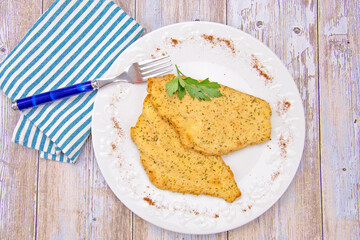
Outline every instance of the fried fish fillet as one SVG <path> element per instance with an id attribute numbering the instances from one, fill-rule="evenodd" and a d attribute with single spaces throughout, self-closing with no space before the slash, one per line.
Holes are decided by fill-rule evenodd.
<path id="1" fill-rule="evenodd" d="M 182 146 L 179 135 L 170 123 L 159 116 L 150 101 L 149 94 L 145 99 L 143 107 L 143 112 L 139 118 L 135 127 L 131 127 L 131 138 L 137 145 L 141 154 L 140 160 L 149 177 L 150 181 L 158 188 L 160 189 L 183 193 L 188 193 L 197 195 L 202 194 L 223 198 L 228 202 L 232 202 L 241 195 L 233 176 L 231 169 L 225 164 L 221 157 L 217 156 L 206 156 L 191 149 L 187 149 Z"/>
<path id="2" fill-rule="evenodd" d="M 170 121 L 179 134 L 182 144 L 187 148 L 191 148 L 204 154 L 220 156 L 241 149 L 250 145 L 262 143 L 270 138 L 271 130 L 271 126 L 270 117 L 272 113 L 270 106 L 267 102 L 261 99 L 222 85 L 219 91 L 224 95 L 218 98 L 212 98 L 211 101 L 200 101 L 191 98 L 187 93 L 181 101 L 176 95 L 169 97 L 165 89 L 166 83 L 173 79 L 175 75 L 167 75 L 163 77 L 149 78 L 147 91 L 152 95 L 150 99 L 153 105 L 157 110 L 160 116 Z"/>

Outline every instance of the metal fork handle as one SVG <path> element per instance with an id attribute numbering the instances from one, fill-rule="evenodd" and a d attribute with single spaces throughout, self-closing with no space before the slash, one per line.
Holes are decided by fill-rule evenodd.
<path id="1" fill-rule="evenodd" d="M 129 78 L 126 71 L 117 76 L 112 78 L 107 78 L 97 79 L 92 81 L 93 87 L 95 89 L 99 89 L 109 84 L 116 82 L 129 82 Z"/>
<path id="2" fill-rule="evenodd" d="M 80 94 L 85 92 L 92 91 L 97 88 L 96 83 L 96 81 L 89 81 L 85 82 L 66 87 L 39 94 L 24 98 L 16 100 L 12 102 L 11 107 L 14 110 L 22 110 L 33 107 L 50 102 L 66 98 L 71 96 Z"/>

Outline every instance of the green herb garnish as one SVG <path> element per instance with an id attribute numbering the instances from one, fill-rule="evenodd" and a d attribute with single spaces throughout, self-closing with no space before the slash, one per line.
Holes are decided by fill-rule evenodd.
<path id="1" fill-rule="evenodd" d="M 172 95 L 177 93 L 178 98 L 181 100 L 186 94 L 187 91 L 194 100 L 195 96 L 199 101 L 205 100 L 203 101 L 211 101 L 211 98 L 217 97 L 221 97 L 223 95 L 219 91 L 220 85 L 215 82 L 210 82 L 208 78 L 202 81 L 199 81 L 190 77 L 185 76 L 179 69 L 176 64 L 177 74 L 179 75 L 166 84 L 166 90 L 169 96 L 172 97 Z"/>

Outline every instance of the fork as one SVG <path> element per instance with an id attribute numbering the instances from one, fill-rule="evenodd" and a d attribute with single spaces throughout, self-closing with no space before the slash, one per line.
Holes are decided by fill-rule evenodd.
<path id="1" fill-rule="evenodd" d="M 76 95 L 86 92 L 101 88 L 109 84 L 116 82 L 141 83 L 146 82 L 148 78 L 152 77 L 159 76 L 172 71 L 172 65 L 169 56 L 164 56 L 157 58 L 148 60 L 134 63 L 129 66 L 126 70 L 119 75 L 111 78 L 103 79 L 97 79 L 90 81 L 88 81 L 70 86 L 31 96 L 16 100 L 12 102 L 11 107 L 14 110 L 22 110 L 33 107 L 50 102 Z"/>

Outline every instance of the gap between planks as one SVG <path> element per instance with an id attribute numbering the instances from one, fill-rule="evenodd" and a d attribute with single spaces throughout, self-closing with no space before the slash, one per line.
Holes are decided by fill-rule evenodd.
<path id="1" fill-rule="evenodd" d="M 318 139 L 319 157 L 319 172 L 320 180 L 319 178 L 320 184 L 320 200 L 321 220 L 321 236 L 323 240 L 324 238 L 324 221 L 323 204 L 323 200 L 322 179 L 322 173 L 321 169 L 322 165 L 321 156 L 321 113 L 320 94 L 320 56 L 319 37 L 319 0 L 316 0 L 316 6 L 317 4 L 316 11 L 316 20 L 317 36 L 316 34 L 317 42 L 317 67 L 318 75 L 317 73 L 318 91 L 318 100 L 317 98 L 318 104 L 318 126 L 319 126 L 318 130 L 318 134 L 319 140 Z"/>

